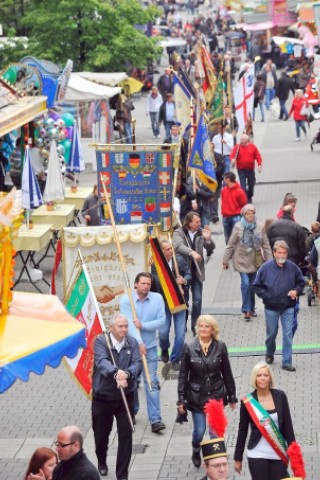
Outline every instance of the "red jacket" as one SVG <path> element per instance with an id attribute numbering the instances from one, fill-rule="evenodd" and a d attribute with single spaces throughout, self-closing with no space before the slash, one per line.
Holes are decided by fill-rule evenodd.
<path id="1" fill-rule="evenodd" d="M 302 106 L 306 104 L 306 98 L 302 97 L 298 98 L 294 98 L 292 104 L 291 108 L 289 112 L 289 117 L 293 112 L 293 116 L 294 120 L 306 120 L 307 118 L 307 116 L 305 115 L 301 115 L 300 111 L 301 113 Z"/>
<path id="2" fill-rule="evenodd" d="M 231 160 L 234 160 L 236 156 L 236 165 L 238 170 L 246 169 L 250 170 L 254 170 L 255 166 L 255 160 L 259 166 L 262 165 L 262 159 L 259 151 L 257 147 L 253 144 L 250 143 L 245 146 L 237 144 L 233 149 L 230 155 Z M 239 148 L 239 153 L 238 151 Z"/>
<path id="3" fill-rule="evenodd" d="M 243 206 L 247 204 L 247 198 L 246 194 L 237 181 L 230 187 L 226 186 L 222 189 L 221 194 L 221 210 L 222 216 L 227 217 L 239 215 Z"/>

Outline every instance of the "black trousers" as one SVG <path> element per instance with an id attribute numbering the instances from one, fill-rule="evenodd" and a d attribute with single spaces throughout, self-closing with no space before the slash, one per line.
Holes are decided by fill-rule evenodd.
<path id="1" fill-rule="evenodd" d="M 248 458 L 248 463 L 251 476 L 252 480 L 280 480 L 289 476 L 287 472 L 287 466 L 280 460 L 272 460 L 256 458 Z"/>
<path id="2" fill-rule="evenodd" d="M 106 463 L 107 453 L 109 440 L 109 436 L 112 430 L 114 416 L 116 418 L 118 438 L 118 445 L 116 469 L 116 476 L 118 480 L 128 478 L 128 469 L 132 454 L 132 431 L 122 399 L 115 401 L 110 401 L 94 398 L 92 399 L 92 425 L 94 433 L 95 443 L 95 450 L 98 461 L 102 465 Z M 133 401 L 134 395 L 133 392 L 126 395 L 127 401 L 132 416 L 133 413 Z"/>

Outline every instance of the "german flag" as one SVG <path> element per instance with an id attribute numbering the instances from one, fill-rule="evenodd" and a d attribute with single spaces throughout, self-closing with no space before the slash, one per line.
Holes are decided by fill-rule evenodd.
<path id="1" fill-rule="evenodd" d="M 169 309 L 172 314 L 176 313 L 183 310 L 186 310 L 186 305 L 181 291 L 177 283 L 166 259 L 160 246 L 158 239 L 156 238 L 149 237 L 152 253 L 153 260 L 157 273 L 159 281 Z"/>

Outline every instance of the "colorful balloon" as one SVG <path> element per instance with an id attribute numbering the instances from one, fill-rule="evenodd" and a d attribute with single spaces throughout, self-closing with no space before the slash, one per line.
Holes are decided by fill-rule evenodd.
<path id="1" fill-rule="evenodd" d="M 66 138 L 70 140 L 72 139 L 73 131 L 73 127 L 68 127 L 67 130 Z"/>
<path id="2" fill-rule="evenodd" d="M 42 138 L 37 138 L 35 141 L 35 145 L 39 148 L 43 147 L 44 146 L 44 142 Z"/>
<path id="3" fill-rule="evenodd" d="M 67 127 L 70 127 L 74 125 L 74 118 L 72 114 L 68 112 L 65 112 L 61 117 Z"/>
<path id="4" fill-rule="evenodd" d="M 64 147 L 65 151 L 64 156 L 66 163 L 68 163 L 70 155 L 72 142 L 70 140 L 66 139 L 62 141 L 61 144 Z"/>

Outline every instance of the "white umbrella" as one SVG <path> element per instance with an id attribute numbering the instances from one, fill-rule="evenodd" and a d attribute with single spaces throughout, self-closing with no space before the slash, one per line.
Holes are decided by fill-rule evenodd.
<path id="1" fill-rule="evenodd" d="M 31 162 L 29 145 L 25 150 L 24 164 L 23 168 L 22 179 L 22 207 L 28 210 L 33 209 L 38 207 L 44 203 L 38 182 L 33 170 Z"/>
<path id="2" fill-rule="evenodd" d="M 62 177 L 59 157 L 57 151 L 56 142 L 53 140 L 51 144 L 49 156 L 47 177 L 46 184 L 44 192 L 44 200 L 46 203 L 50 202 L 59 201 L 63 201 L 65 193 L 64 192 L 64 186 Z"/>

